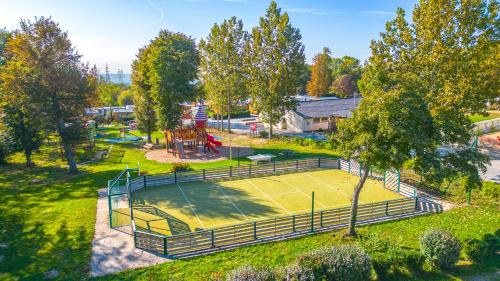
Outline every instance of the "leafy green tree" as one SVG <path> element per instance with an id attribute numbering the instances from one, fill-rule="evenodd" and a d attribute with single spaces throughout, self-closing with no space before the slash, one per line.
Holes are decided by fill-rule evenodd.
<path id="1" fill-rule="evenodd" d="M 305 63 L 301 68 L 300 73 L 298 80 L 298 84 L 296 92 L 297 95 L 303 93 L 305 93 L 307 90 L 307 84 L 311 77 L 311 66 Z"/>
<path id="2" fill-rule="evenodd" d="M 23 62 L 18 60 L 12 52 L 12 48 L 18 42 L 14 39 L 7 42 L 8 37 L 2 33 L 0 47 L 1 58 L 0 65 L 0 121 L 2 124 L 2 145 L 3 155 L 6 152 L 23 152 L 25 156 L 27 166 L 30 167 L 34 165 L 31 159 L 32 153 L 42 145 L 41 128 L 41 124 L 31 101 L 30 95 L 36 92 L 34 81 L 36 79 L 33 75 L 32 68 Z"/>
<path id="3" fill-rule="evenodd" d="M 363 188 L 371 168 L 376 167 L 383 170 L 394 168 L 399 169 L 408 161 L 425 153 L 426 149 L 432 144 L 432 131 L 433 127 L 432 118 L 427 105 L 421 97 L 413 92 L 402 89 L 392 89 L 385 92 L 379 92 L 363 99 L 358 109 L 354 112 L 353 117 L 341 120 L 338 124 L 338 133 L 335 138 L 339 150 L 345 158 L 357 160 L 362 166 L 362 176 L 353 193 L 349 226 L 346 234 L 350 236 L 356 235 L 355 228 L 358 207 L 359 195 Z"/>
<path id="4" fill-rule="evenodd" d="M 226 112 L 228 121 L 228 130 L 230 133 L 231 127 L 231 114 L 234 110 L 234 108 L 238 106 L 248 98 L 248 93 L 246 89 L 246 75 L 242 58 L 246 54 L 244 50 L 248 35 L 243 29 L 243 22 L 232 17 L 228 20 L 224 20 L 220 25 L 214 24 L 206 40 L 202 39 L 199 44 L 200 54 L 200 77 L 203 83 L 207 99 L 213 109 Z"/>
<path id="5" fill-rule="evenodd" d="M 482 170 L 487 159 L 477 151 L 469 148 L 471 137 L 471 123 L 467 115 L 484 112 L 487 102 L 499 96 L 498 64 L 500 65 L 498 57 L 499 46 L 498 41 L 498 1 L 468 1 L 462 2 L 450 0 L 444 1 L 422 1 L 413 10 L 413 23 L 409 24 L 406 20 L 404 10 L 398 9 L 396 18 L 387 24 L 386 32 L 382 33 L 380 41 L 371 42 L 372 54 L 359 85 L 363 96 L 373 95 L 393 88 L 403 88 L 410 89 L 422 97 L 428 105 L 433 119 L 433 126 L 432 144 L 428 149 L 426 154 L 420 155 L 411 161 L 411 167 L 430 182 L 439 183 L 447 179 L 464 178 L 463 183 L 467 190 L 480 187 L 479 170 Z M 437 153 L 438 148 L 445 148 L 445 152 Z"/>
<path id="6" fill-rule="evenodd" d="M 338 76 L 332 84 L 330 90 L 330 92 L 340 97 L 345 98 L 354 96 L 354 94 L 358 92 L 358 90 L 357 83 L 358 79 L 355 75 L 351 74 L 344 74 L 339 76 Z"/>
<path id="7" fill-rule="evenodd" d="M 331 72 L 328 66 L 328 64 L 331 59 L 330 55 L 330 51 L 328 48 L 324 48 L 322 53 L 316 55 L 313 59 L 313 63 L 311 71 L 311 78 L 307 84 L 307 91 L 310 96 L 314 96 L 318 97 L 321 96 L 328 91 L 331 83 Z"/>
<path id="8" fill-rule="evenodd" d="M 118 101 L 118 105 L 123 106 L 129 105 L 133 105 L 133 91 L 129 88 L 128 88 L 124 90 L 120 92 L 120 93 L 117 100 Z"/>
<path id="9" fill-rule="evenodd" d="M 158 118 L 159 126 L 165 129 L 174 129 L 180 124 L 182 116 L 182 107 L 181 103 L 191 101 L 195 98 L 197 86 L 195 82 L 197 75 L 199 60 L 198 52 L 195 43 L 193 39 L 181 33 L 173 33 L 162 29 L 157 37 L 153 40 L 148 48 L 151 48 L 151 53 L 148 60 L 151 65 L 148 82 L 151 88 L 151 92 L 155 105 Z"/>
<path id="10" fill-rule="evenodd" d="M 4 125 L 0 121 L 0 164 L 5 164 L 6 162 L 6 158 L 10 152 L 8 148 L 7 149 L 6 133 L 6 129 Z M 12 34 L 5 29 L 0 29 L 0 67 L 4 65 L 5 59 L 4 49 L 7 44 L 7 42 L 11 35 Z M 0 116 L 4 115 L 3 114 L 1 108 L 0 109 Z M 1 88 L 0 86 L 0 96 L 2 95 Z"/>
<path id="11" fill-rule="evenodd" d="M 348 74 L 353 75 L 359 79 L 361 76 L 363 69 L 360 63 L 359 59 L 352 57 L 348 56 L 344 56 L 341 58 L 332 58 L 329 63 L 329 68 L 331 71 L 331 77 L 334 82 L 339 76 Z"/>
<path id="12" fill-rule="evenodd" d="M 153 99 L 149 82 L 148 53 L 151 50 L 144 48 L 139 50 L 139 53 L 134 61 L 132 65 L 132 76 L 131 74 L 133 98 L 135 107 L 134 108 L 135 119 L 140 130 L 147 133 L 148 143 L 152 143 L 152 133 L 157 130 L 157 115 L 155 109 L 155 104 Z"/>
<path id="13" fill-rule="evenodd" d="M 115 106 L 119 105 L 119 97 L 120 95 L 125 89 L 124 85 L 111 82 L 106 82 L 105 80 L 101 80 L 98 85 L 97 89 L 99 101 L 101 106 Z"/>
<path id="14" fill-rule="evenodd" d="M 294 108 L 296 104 L 294 97 L 296 90 L 300 87 L 299 80 L 304 64 L 304 47 L 301 42 L 301 36 L 299 30 L 291 25 L 287 12 L 281 14 L 281 9 L 278 8 L 276 2 L 272 1 L 267 10 L 265 16 L 260 18 L 259 26 L 253 28 L 247 46 L 246 55 L 246 64 L 249 77 L 248 87 L 251 95 L 253 107 L 259 112 L 263 121 L 269 124 L 269 138 L 272 138 L 272 128 L 286 112 Z"/>
<path id="15" fill-rule="evenodd" d="M 6 51 L 9 57 L 7 64 L 12 64 L 12 72 L 18 73 L 22 79 L 30 82 L 22 84 L 20 88 L 15 88 L 19 83 L 3 84 L 3 91 L 18 92 L 24 95 L 34 109 L 32 113 L 37 113 L 37 118 L 47 130 L 54 130 L 58 132 L 69 167 L 69 173 L 77 173 L 77 168 L 70 142 L 75 137 L 66 129 L 71 123 L 82 116 L 85 108 L 89 103 L 89 98 L 95 90 L 94 79 L 89 79 L 91 73 L 87 66 L 81 64 L 79 54 L 75 52 L 66 33 L 61 30 L 57 23 L 48 18 L 40 17 L 33 22 L 21 20 L 19 29 L 9 41 Z"/>

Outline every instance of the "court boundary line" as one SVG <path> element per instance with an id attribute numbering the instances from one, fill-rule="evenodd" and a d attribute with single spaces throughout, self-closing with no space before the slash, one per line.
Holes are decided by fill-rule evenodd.
<path id="1" fill-rule="evenodd" d="M 315 178 L 308 174 L 307 175 L 307 176 L 325 185 L 331 189 L 332 189 L 345 195 L 350 201 L 352 203 L 351 195 L 350 195 L 339 188 L 338 188 L 327 183 L 319 179 Z M 359 198 L 358 199 L 359 203 L 368 203 L 366 202 L 365 202 Z M 354 188 L 356 188 L 355 186 Z"/>
<path id="2" fill-rule="evenodd" d="M 178 183 L 176 184 L 179 189 L 181 192 L 184 198 L 195 215 L 202 228 L 206 228 L 205 227 L 201 221 L 201 220 L 198 216 L 196 212 L 192 206 L 192 205 L 188 199 L 187 198 L 187 197 L 179 184 Z"/>
<path id="3" fill-rule="evenodd" d="M 210 183 L 210 186 L 214 187 L 222 193 L 229 201 L 240 213 L 242 215 L 248 220 L 249 219 L 247 215 L 241 211 L 241 210 L 231 199 L 219 186 L 214 184 Z"/>
<path id="4" fill-rule="evenodd" d="M 282 182 L 291 187 L 299 192 L 303 194 L 307 197 L 312 200 L 312 196 L 310 195 L 309 195 L 302 190 L 296 187 L 289 183 L 285 180 L 282 181 Z M 321 202 L 317 199 L 314 201 L 317 202 L 323 207 L 321 208 L 326 208 L 326 206 Z M 302 177 L 295 177 L 298 178 L 304 178 Z"/>
<path id="5" fill-rule="evenodd" d="M 259 188 L 256 184 L 251 181 L 248 180 L 248 179 L 244 179 L 249 182 L 269 199 L 279 207 L 283 209 L 287 214 L 291 214 L 289 210 L 288 210 L 280 204 L 278 203 L 273 199 L 266 193 Z"/>

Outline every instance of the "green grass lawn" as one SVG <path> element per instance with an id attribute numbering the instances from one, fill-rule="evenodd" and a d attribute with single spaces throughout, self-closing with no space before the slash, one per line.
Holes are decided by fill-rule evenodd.
<path id="1" fill-rule="evenodd" d="M 168 172 L 171 164 L 162 164 L 145 159 L 144 153 L 132 144 L 113 144 L 112 157 L 103 161 L 79 167 L 80 171 L 77 175 L 66 175 L 66 164 L 61 160 L 57 147 L 45 146 L 33 158 L 36 168 L 25 168 L 22 154 L 17 154 L 9 159 L 10 165 L 0 167 L 0 280 L 43 280 L 45 271 L 57 270 L 59 280 L 87 280 L 91 253 L 91 245 L 94 229 L 97 195 L 97 190 L 106 186 L 108 179 L 112 179 L 127 165 L 134 167 L 139 161 L 142 170 L 152 173 Z M 330 232 L 281 242 L 248 247 L 201 257 L 171 262 L 145 269 L 130 271 L 100 278 L 104 280 L 162 280 L 174 278 L 192 280 L 225 274 L 229 270 L 247 263 L 256 264 L 283 265 L 291 261 L 299 254 L 320 246 L 346 242 L 337 237 L 332 238 Z M 418 247 L 418 235 L 427 228 L 437 226 L 450 229 L 461 239 L 478 236 L 483 233 L 495 231 L 500 220 L 497 202 L 483 203 L 473 193 L 474 206 L 460 208 L 441 214 L 388 223 L 361 228 L 361 234 L 378 233 L 385 237 L 399 240 L 411 247 Z M 471 264 L 463 261 L 455 268 L 446 272 L 429 271 L 422 276 L 416 277 L 401 274 L 390 276 L 393 280 L 459 280 L 465 276 L 498 270 L 494 265 L 500 263 L 496 260 L 481 265 Z M 276 141 L 264 141 L 256 139 L 243 139 L 239 142 L 250 144 L 257 153 L 276 153 L 284 149 L 294 150 L 299 158 L 319 156 L 335 156 L 335 152 Z M 192 164 L 197 169 L 229 165 L 229 160 Z M 98 140 L 99 149 L 108 149 L 110 145 Z M 117 130 L 108 129 L 101 132 L 117 135 Z"/>
<path id="2" fill-rule="evenodd" d="M 170 262 L 148 268 L 128 271 L 113 275 L 97 278 L 97 280 L 208 280 L 212 277 L 223 276 L 229 271 L 244 264 L 279 266 L 285 265 L 293 261 L 300 254 L 324 246 L 345 243 L 355 243 L 355 241 L 341 239 L 341 232 L 335 232 L 332 237 L 332 233 L 325 233 L 284 241 L 246 247 L 224 252 L 189 259 Z M 431 227 L 439 227 L 448 229 L 457 235 L 460 239 L 477 238 L 486 233 L 493 233 L 498 227 L 499 217 L 496 204 L 478 207 L 460 208 L 440 214 L 431 215 L 359 228 L 360 235 L 377 234 L 385 238 L 397 241 L 408 247 L 418 248 L 418 237 L 427 229 Z M 439 271 L 428 269 L 418 277 L 405 272 L 389 275 L 389 280 L 461 280 L 469 276 L 485 272 L 491 272 L 499 269 L 500 260 L 497 254 L 497 258 L 480 265 L 462 261 L 449 271 Z"/>
<path id="3" fill-rule="evenodd" d="M 500 118 L 500 112 L 496 111 L 492 112 L 488 112 L 488 115 L 486 116 L 477 114 L 475 115 L 470 115 L 469 118 L 473 123 L 483 121 L 489 120 L 497 118 Z"/>

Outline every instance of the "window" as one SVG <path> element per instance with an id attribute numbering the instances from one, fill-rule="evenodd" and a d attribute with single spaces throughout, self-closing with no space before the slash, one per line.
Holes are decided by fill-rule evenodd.
<path id="1" fill-rule="evenodd" d="M 321 118 L 313 118 L 313 123 L 320 123 L 321 122 Z"/>

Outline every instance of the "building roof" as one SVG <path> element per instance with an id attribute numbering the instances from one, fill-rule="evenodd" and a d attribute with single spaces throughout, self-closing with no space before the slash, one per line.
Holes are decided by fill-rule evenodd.
<path id="1" fill-rule="evenodd" d="M 352 118 L 352 111 L 357 108 L 362 98 L 358 97 L 359 98 L 335 99 L 331 99 L 315 100 L 305 101 L 299 102 L 295 112 L 305 118 L 313 118 L 334 116 Z"/>

